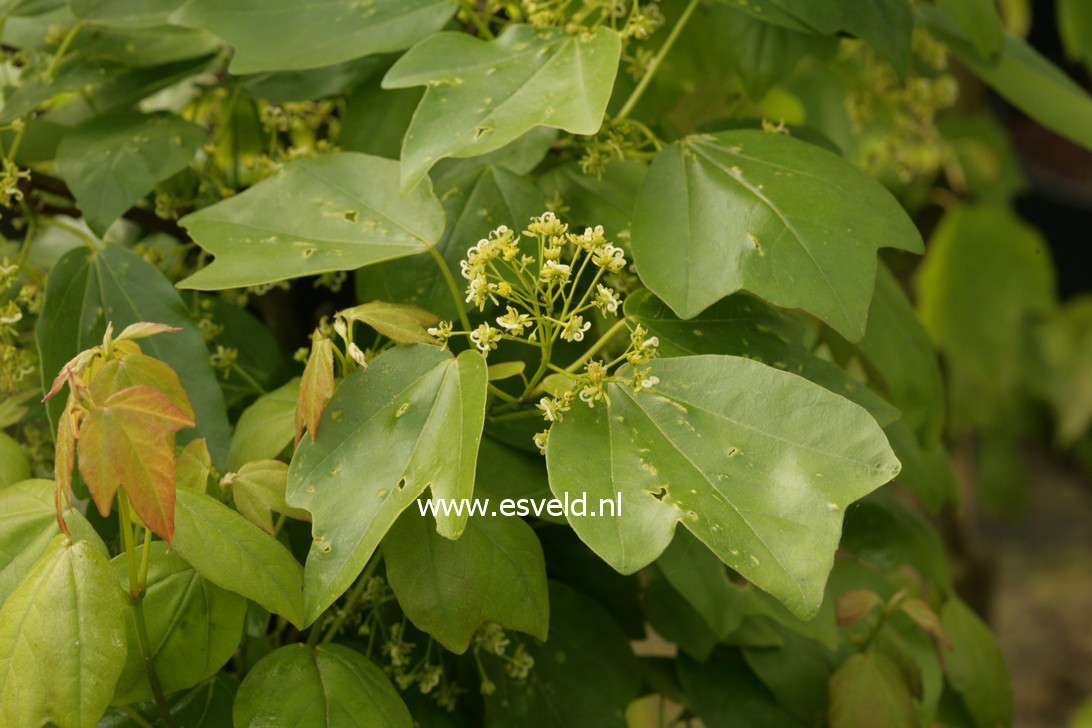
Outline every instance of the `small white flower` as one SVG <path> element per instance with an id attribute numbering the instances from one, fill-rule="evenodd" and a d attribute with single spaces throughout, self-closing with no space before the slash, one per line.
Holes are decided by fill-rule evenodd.
<path id="1" fill-rule="evenodd" d="M 482 354 L 487 356 L 489 351 L 496 349 L 501 338 L 501 334 L 500 330 L 493 328 L 487 323 L 483 323 L 470 333 L 469 337 Z"/>
<path id="2" fill-rule="evenodd" d="M 623 250 L 611 244 L 606 244 L 593 252 L 593 263 L 598 266 L 612 272 L 618 272 L 625 268 L 626 262 Z"/>
<path id="3" fill-rule="evenodd" d="M 596 305 L 604 314 L 608 313 L 612 313 L 616 314 L 621 303 L 621 299 L 615 290 L 600 284 L 597 287 L 597 292 L 595 300 Z"/>
<path id="4" fill-rule="evenodd" d="M 533 442 L 538 447 L 540 454 L 545 455 L 548 442 L 549 433 L 549 429 L 536 433 L 533 437 Z"/>
<path id="5" fill-rule="evenodd" d="M 526 328 L 530 325 L 530 318 L 527 313 L 522 314 L 512 307 L 508 305 L 506 315 L 496 318 L 497 324 L 515 336 L 521 336 Z"/>
<path id="6" fill-rule="evenodd" d="M 567 402 L 561 399 L 546 397 L 542 397 L 536 406 L 543 412 L 544 419 L 551 422 L 560 422 L 563 418 L 563 413 L 570 410 L 570 408 Z"/>
<path id="7" fill-rule="evenodd" d="M 585 322 L 582 316 L 578 315 L 573 315 L 565 324 L 560 333 L 560 337 L 565 340 L 575 342 L 583 341 L 585 332 L 591 328 L 591 322 Z"/>
<path id="8" fill-rule="evenodd" d="M 556 282 L 563 284 L 568 281 L 571 273 L 571 269 L 569 265 L 559 263 L 553 260 L 547 260 L 543 266 L 540 275 L 540 280 L 545 283 L 550 284 Z"/>

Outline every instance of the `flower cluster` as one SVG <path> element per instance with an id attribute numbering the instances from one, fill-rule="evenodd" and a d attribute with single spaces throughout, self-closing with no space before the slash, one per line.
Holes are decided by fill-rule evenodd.
<path id="1" fill-rule="evenodd" d="M 482 323 L 470 331 L 454 331 L 450 322 L 441 322 L 427 331 L 443 346 L 453 334 L 465 335 L 485 357 L 505 340 L 518 340 L 538 346 L 550 346 L 556 341 L 581 342 L 592 327 L 591 312 L 596 309 L 605 316 L 619 316 L 622 297 L 618 291 L 603 283 L 603 276 L 622 271 L 627 265 L 624 250 L 607 241 L 601 225 L 575 234 L 550 211 L 532 220 L 521 234 L 502 224 L 469 249 L 459 268 L 466 283 L 465 300 L 483 312 L 488 304 L 504 308 L 504 314 Z"/>
<path id="2" fill-rule="evenodd" d="M 487 623 L 474 635 L 474 653 L 478 666 L 480 677 L 480 690 L 483 695 L 490 695 L 495 692 L 496 686 L 486 673 L 479 656 L 481 652 L 495 656 L 503 662 L 505 673 L 510 677 L 517 680 L 525 680 L 536 662 L 521 642 L 509 656 L 508 651 L 511 641 L 501 626 L 494 623 Z"/>
<path id="3" fill-rule="evenodd" d="M 42 302 L 41 290 L 36 286 L 20 282 L 19 267 L 5 258 L 0 261 L 0 393 L 5 399 L 16 394 L 36 370 L 36 359 L 30 341 L 25 319 L 26 314 L 36 314 L 40 309 Z"/>

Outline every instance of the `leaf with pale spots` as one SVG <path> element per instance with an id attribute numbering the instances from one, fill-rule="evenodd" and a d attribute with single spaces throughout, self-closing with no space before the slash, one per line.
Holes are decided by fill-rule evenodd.
<path id="1" fill-rule="evenodd" d="M 402 196 L 398 189 L 399 162 L 357 153 L 341 152 L 288 163 L 280 173 L 243 192 L 183 218 L 180 222 L 200 246 L 216 256 L 213 263 L 180 282 L 179 287 L 212 290 L 262 284 L 322 273 L 347 270 L 426 251 L 440 239 L 444 229 L 443 209 L 427 183 Z"/>
<path id="2" fill-rule="evenodd" d="M 665 148 L 653 162 L 637 200 L 632 232 L 633 253 L 641 280 L 683 319 L 692 318 L 723 297 L 744 289 L 778 306 L 804 309 L 825 321 L 845 337 L 855 341 L 863 336 L 877 271 L 876 251 L 883 246 L 921 253 L 921 236 L 894 197 L 880 184 L 832 152 L 776 132 L 733 130 L 688 137 Z"/>
<path id="3" fill-rule="evenodd" d="M 297 446 L 306 428 L 313 442 L 324 408 L 334 393 L 335 385 L 333 366 L 333 344 L 329 338 L 315 338 L 312 343 L 312 349 L 300 382 L 295 417 L 295 442 Z"/>
<path id="4" fill-rule="evenodd" d="M 229 68 L 232 74 L 251 74 L 260 72 L 319 68 L 370 55 L 402 50 L 444 26 L 458 7 L 456 0 L 325 0 L 321 3 L 303 3 L 296 0 L 191 0 L 171 16 L 172 23 L 205 29 L 221 37 L 236 49 Z"/>
<path id="5" fill-rule="evenodd" d="M 472 497 L 478 449 L 484 422 L 487 384 L 486 360 L 475 351 L 465 351 L 457 357 L 431 344 L 393 348 L 372 361 L 367 369 L 358 369 L 343 381 L 324 412 L 316 441 L 303 440 L 293 457 L 287 485 L 286 504 L 312 513 L 312 540 L 305 571 L 306 621 L 308 625 L 351 585 L 400 513 L 431 487 L 433 499 L 456 499 Z M 446 538 L 458 538 L 466 527 L 467 514 L 438 516 L 437 531 Z"/>
<path id="6" fill-rule="evenodd" d="M 90 410 L 81 425 L 78 435 L 78 452 L 80 472 L 100 512 L 107 516 L 118 488 L 123 487 L 133 509 L 145 525 L 168 542 L 172 541 L 174 529 L 175 471 L 174 433 L 181 429 L 195 426 L 193 420 L 171 402 L 165 393 L 146 385 L 138 385 L 116 392 Z"/>
<path id="7" fill-rule="evenodd" d="M 415 45 L 398 60 L 383 80 L 384 89 L 428 86 L 402 142 L 402 189 L 412 189 L 439 160 L 448 157 L 473 157 L 497 150 L 538 126 L 558 128 L 577 134 L 593 135 L 599 131 L 616 76 L 621 50 L 620 36 L 604 26 L 584 35 L 573 35 L 558 29 L 544 29 L 512 24 L 496 39 L 488 42 L 455 32 L 438 33 Z"/>
<path id="8" fill-rule="evenodd" d="M 625 384 L 610 384 L 608 402 L 591 408 L 576 404 L 551 431 L 547 452 L 550 486 L 556 497 L 587 495 L 590 511 L 603 500 L 621 501 L 621 517 L 567 516 L 575 531 L 588 546 L 621 573 L 632 573 L 656 559 L 669 546 L 676 524 L 680 522 L 730 566 L 805 620 L 818 612 L 839 539 L 845 507 L 891 479 L 900 467 L 876 421 L 862 408 L 799 377 L 747 359 L 727 356 L 695 356 L 652 361 L 647 367 L 661 382 L 650 392 L 635 393 Z"/>

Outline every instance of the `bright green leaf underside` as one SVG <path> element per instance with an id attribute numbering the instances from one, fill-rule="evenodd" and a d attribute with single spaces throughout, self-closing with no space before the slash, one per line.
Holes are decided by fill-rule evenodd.
<path id="1" fill-rule="evenodd" d="M 458 3 L 453 0 L 319 0 L 304 3 L 295 0 L 192 0 L 171 17 L 172 22 L 206 29 L 220 36 L 237 49 L 230 66 L 231 73 L 244 74 L 268 71 L 309 69 L 332 65 L 363 56 L 400 50 L 441 28 L 454 13 Z"/>
<path id="2" fill-rule="evenodd" d="M 355 269 L 373 263 L 426 251 L 439 240 L 444 228 L 444 212 L 428 185 L 419 186 L 404 196 L 398 190 L 398 162 L 347 151 L 289 163 L 281 173 L 236 196 L 184 217 L 181 222 L 198 244 L 216 256 L 212 264 L 180 282 L 179 287 L 211 290 L 261 284 L 325 272 Z"/>
<path id="3" fill-rule="evenodd" d="M 750 130 L 736 130 L 688 137 L 660 152 L 650 169 L 637 202 L 631 241 L 641 280 L 682 318 L 692 318 L 723 296 L 745 289 L 779 306 L 808 310 L 853 341 L 863 336 L 877 269 L 876 251 L 883 246 L 915 252 L 923 250 L 920 235 L 898 202 L 877 182 L 834 153 L 782 134 Z"/>
<path id="4" fill-rule="evenodd" d="M 428 87 L 404 138 L 402 150 L 402 187 L 407 190 L 417 184 L 437 161 L 446 157 L 471 157 L 494 151 L 539 126 L 559 128 L 578 134 L 594 134 L 599 130 L 617 71 L 621 47 L 618 34 L 602 26 L 587 37 L 517 24 L 506 29 L 495 41 L 486 42 L 455 31 L 433 35 L 412 48 L 390 69 L 383 82 L 383 88 Z"/>
<path id="5" fill-rule="evenodd" d="M 312 542 L 305 570 L 306 623 L 310 623 L 352 584 L 398 515 L 430 486 L 434 497 L 455 499 L 472 496 L 478 447 L 484 422 L 487 376 L 486 361 L 473 350 L 456 357 L 436 346 L 420 344 L 392 349 L 345 379 L 325 408 L 314 442 L 305 437 L 293 457 L 286 493 L 287 505 L 309 511 L 313 515 Z M 462 532 L 468 517 L 439 517 L 437 528 L 443 536 L 456 539 Z"/>
<path id="6" fill-rule="evenodd" d="M 661 380 L 653 392 L 636 394 L 623 385 L 610 385 L 609 403 L 590 408 L 577 404 L 551 432 L 547 453 L 551 488 L 556 496 L 588 494 L 589 504 L 622 496 L 622 517 L 568 517 L 579 537 L 616 569 L 628 574 L 650 563 L 669 545 L 676 523 L 681 522 L 728 565 L 785 604 L 796 615 L 807 619 L 818 611 L 839 538 L 843 514 L 848 505 L 891 479 L 900 467 L 877 423 L 862 408 L 801 378 L 747 359 L 723 356 L 697 356 L 652 361 L 648 369 Z"/>

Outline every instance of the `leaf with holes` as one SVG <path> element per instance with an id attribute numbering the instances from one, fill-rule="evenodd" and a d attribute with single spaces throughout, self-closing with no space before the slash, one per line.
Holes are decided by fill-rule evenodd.
<path id="1" fill-rule="evenodd" d="M 746 359 L 724 356 L 697 356 L 652 361 L 647 369 L 660 380 L 653 391 L 634 394 L 628 385 L 611 384 L 608 403 L 591 408 L 576 405 L 551 431 L 546 453 L 551 489 L 557 497 L 586 494 L 590 503 L 621 500 L 620 518 L 567 516 L 580 538 L 617 570 L 629 574 L 655 560 L 669 544 L 677 522 L 684 525 L 732 568 L 779 600 L 804 620 L 818 613 L 847 506 L 891 479 L 900 468 L 878 424 L 860 407 L 796 376 Z"/>
<path id="2" fill-rule="evenodd" d="M 683 319 L 693 318 L 722 297 L 745 289 L 780 307 L 801 308 L 819 317 L 852 341 L 863 336 L 877 270 L 876 250 L 885 246 L 916 252 L 923 250 L 920 235 L 899 203 L 878 183 L 832 152 L 776 132 L 736 130 L 687 137 L 663 150 L 652 164 L 637 202 L 632 237 L 634 257 L 641 280 Z"/>
<path id="3" fill-rule="evenodd" d="M 313 517 L 312 541 L 305 572 L 306 623 L 310 623 L 351 585 L 400 513 L 430 487 L 433 498 L 457 499 L 472 496 L 478 448 L 484 421 L 487 380 L 487 362 L 475 351 L 465 351 L 457 357 L 430 344 L 394 348 L 371 361 L 369 368 L 356 370 L 345 379 L 325 409 L 315 442 L 304 439 L 295 453 L 288 478 L 287 505 L 309 511 Z M 467 514 L 439 516 L 436 529 L 446 538 L 458 538 L 466 526 Z"/>
<path id="4" fill-rule="evenodd" d="M 180 221 L 199 245 L 217 257 L 210 265 L 180 282 L 180 287 L 211 290 L 269 283 L 313 274 L 354 269 L 374 263 L 426 251 L 439 240 L 444 228 L 443 210 L 427 183 L 403 195 L 398 191 L 398 162 L 357 153 L 341 152 L 288 163 L 282 172 L 235 196 L 195 212 Z"/>
<path id="5" fill-rule="evenodd" d="M 402 149 L 402 189 L 412 189 L 440 159 L 447 157 L 471 157 L 497 150 L 538 126 L 559 128 L 577 134 L 595 134 L 600 128 L 618 68 L 621 46 L 618 34 L 603 26 L 590 33 L 573 35 L 558 29 L 542 29 L 524 25 L 511 25 L 496 39 L 488 42 L 459 33 L 447 32 L 434 35 L 414 46 L 395 63 L 382 82 L 385 89 L 428 86 L 404 138 Z"/>

